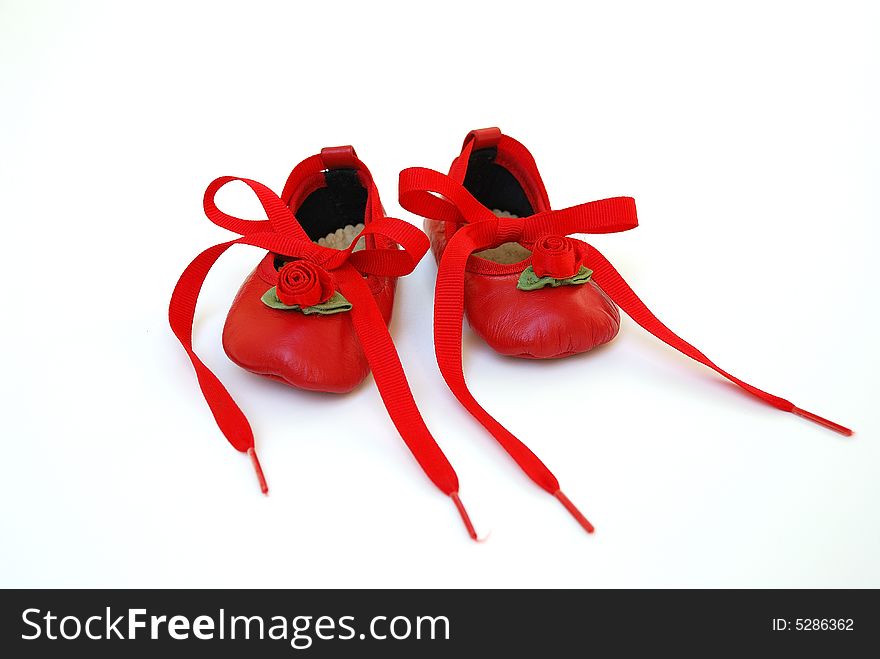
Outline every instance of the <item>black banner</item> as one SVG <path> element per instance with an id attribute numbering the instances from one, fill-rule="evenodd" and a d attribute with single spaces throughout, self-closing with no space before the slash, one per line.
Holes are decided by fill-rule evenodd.
<path id="1" fill-rule="evenodd" d="M 825 649 L 836 652 L 873 646 L 880 638 L 876 592 L 859 590 L 733 591 L 705 590 L 648 591 L 452 590 L 211 590 L 193 591 L 139 590 L 0 590 L 0 647 L 8 657 L 63 657 L 75 652 L 91 657 L 147 656 L 190 657 L 197 653 L 236 648 L 250 657 L 359 656 L 366 652 L 386 656 L 446 657 L 483 648 L 516 656 L 552 651 L 562 656 L 581 655 L 606 647 L 621 652 L 652 648 L 658 651 L 716 653 L 719 649 L 766 650 Z"/>

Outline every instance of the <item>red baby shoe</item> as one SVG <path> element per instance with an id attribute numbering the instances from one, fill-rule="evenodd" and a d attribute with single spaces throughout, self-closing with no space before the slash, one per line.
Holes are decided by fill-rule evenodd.
<path id="1" fill-rule="evenodd" d="M 558 482 L 546 466 L 521 442 L 479 405 L 467 388 L 463 372 L 461 346 L 463 313 L 476 333 L 501 354 L 533 358 L 554 358 L 583 352 L 613 339 L 619 328 L 618 306 L 650 333 L 691 358 L 707 366 L 760 399 L 781 410 L 797 414 L 847 436 L 853 431 L 813 414 L 730 375 L 662 324 L 646 307 L 607 259 L 592 246 L 568 235 L 621 232 L 638 226 L 634 199 L 627 197 L 612 198 L 554 211 L 550 209 L 548 197 L 533 157 L 523 145 L 493 127 L 469 132 L 460 155 L 453 162 L 448 176 L 425 168 L 408 168 L 400 174 L 400 203 L 406 209 L 426 218 L 425 225 L 439 267 L 435 291 L 434 336 L 437 361 L 448 386 L 468 411 L 480 421 L 537 484 L 558 498 L 589 532 L 593 528 L 562 493 Z"/>
<path id="2" fill-rule="evenodd" d="M 230 359 L 243 368 L 302 389 L 338 393 L 349 392 L 363 381 L 370 369 L 344 298 L 329 298 L 335 291 L 329 273 L 314 263 L 300 259 L 291 259 L 269 252 L 262 260 L 241 287 L 230 309 L 223 332 L 223 346 Z M 310 240 L 324 246 L 343 250 L 367 246 L 384 249 L 396 249 L 395 243 L 379 233 L 372 233 L 357 247 L 354 240 L 363 230 L 384 217 L 384 211 L 376 196 L 374 209 L 368 208 L 370 175 L 351 147 L 330 148 L 298 165 L 289 176 L 281 196 L 283 203 L 295 212 L 296 219 Z M 391 316 L 397 278 L 364 272 L 365 280 L 386 326 Z M 278 310 L 302 301 L 306 309 L 301 313 L 281 313 L 264 301 L 264 294 L 273 286 L 277 287 Z M 331 305 L 327 298 L 340 301 Z"/>
<path id="3" fill-rule="evenodd" d="M 212 222 L 241 236 L 205 250 L 195 258 L 180 277 L 169 306 L 170 325 L 192 361 L 205 398 L 223 434 L 236 449 L 250 456 L 264 493 L 269 491 L 255 451 L 253 434 L 246 417 L 219 380 L 193 352 L 192 327 L 197 298 L 210 268 L 231 245 L 241 243 L 269 250 L 243 284 L 230 309 L 223 333 L 223 347 L 233 361 L 249 371 L 304 389 L 331 392 L 350 392 L 371 370 L 391 419 L 423 470 L 439 489 L 452 498 L 472 538 L 477 537 L 458 495 L 458 476 L 429 432 L 414 401 L 388 329 L 397 277 L 410 273 L 430 247 L 427 237 L 413 225 L 385 216 L 377 189 L 368 170 L 350 146 L 325 149 L 296 166 L 288 179 L 280 198 L 264 185 L 250 179 L 222 177 L 209 184 L 204 199 L 205 214 Z M 249 221 L 219 211 L 213 199 L 220 188 L 232 181 L 242 181 L 253 190 L 266 212 L 267 220 Z"/>
<path id="4" fill-rule="evenodd" d="M 578 276 L 583 263 L 583 242 L 548 234 L 544 239 L 526 247 L 511 236 L 475 253 L 467 259 L 465 271 L 465 311 L 470 327 L 498 353 L 525 358 L 557 358 L 587 351 L 612 340 L 618 332 L 620 319 L 617 307 L 594 281 L 587 277 L 582 285 L 562 285 L 558 283 Z M 454 161 L 450 177 L 480 201 L 482 217 L 501 220 L 499 226 L 509 226 L 517 232 L 521 218 L 550 211 L 547 192 L 532 156 L 521 144 L 502 135 L 498 128 L 475 130 L 469 135 L 462 155 Z M 445 220 L 427 214 L 425 225 L 436 259 L 440 260 L 449 241 L 462 224 L 458 211 L 450 207 L 443 210 Z M 619 213 L 621 225 L 606 229 L 619 231 L 636 226 L 634 201 L 628 198 L 608 201 L 606 212 Z M 418 188 L 430 181 L 419 182 L 414 176 L 430 176 L 427 170 L 410 169 L 404 172 L 402 180 L 407 189 L 401 193 L 401 203 L 419 206 Z M 569 221 L 576 221 L 576 208 L 567 210 Z M 439 212 L 443 202 L 427 200 Z M 520 281 L 527 270 L 531 279 Z M 530 294 L 520 293 L 526 287 Z"/>

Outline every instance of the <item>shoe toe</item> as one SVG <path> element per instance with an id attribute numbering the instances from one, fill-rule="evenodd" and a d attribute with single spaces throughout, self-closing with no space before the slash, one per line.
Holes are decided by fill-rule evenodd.
<path id="1" fill-rule="evenodd" d="M 341 313 L 333 315 L 306 315 L 296 311 L 270 309 L 260 299 L 269 286 L 254 272 L 243 284 L 232 305 L 223 330 L 223 347 L 230 359 L 246 370 L 278 380 L 302 389 L 335 393 L 349 392 L 363 381 L 370 370 L 351 320 L 350 313 Z"/>
<path id="2" fill-rule="evenodd" d="M 495 276 L 467 273 L 465 285 L 465 307 L 470 325 L 493 349 L 502 354 L 526 358 L 543 359 L 563 357 L 587 351 L 612 340 L 619 330 L 620 319 L 617 307 L 593 281 L 581 285 L 548 287 L 532 291 L 523 291 L 516 288 L 518 277 L 514 275 Z"/>

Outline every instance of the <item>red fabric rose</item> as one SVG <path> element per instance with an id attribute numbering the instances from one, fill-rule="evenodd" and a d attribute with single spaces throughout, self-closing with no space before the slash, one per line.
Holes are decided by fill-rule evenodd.
<path id="1" fill-rule="evenodd" d="M 310 261 L 296 260 L 285 264 L 278 272 L 278 280 L 276 286 L 276 295 L 281 303 L 288 306 L 298 305 L 302 308 L 313 306 L 326 301 L 333 295 L 335 287 L 329 274 L 323 269 Z"/>
<path id="2" fill-rule="evenodd" d="M 550 277 L 556 279 L 565 279 L 570 278 L 577 274 L 583 264 L 586 254 L 585 245 L 581 241 L 566 237 L 554 236 L 546 236 L 536 241 L 532 248 L 532 266 L 535 273 L 538 277 Z"/>

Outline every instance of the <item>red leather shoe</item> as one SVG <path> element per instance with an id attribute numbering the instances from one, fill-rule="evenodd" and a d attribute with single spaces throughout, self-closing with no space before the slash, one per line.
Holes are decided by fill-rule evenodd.
<path id="1" fill-rule="evenodd" d="M 260 262 L 243 284 L 230 309 L 223 332 L 223 347 L 230 359 L 243 368 L 302 389 L 338 393 L 349 392 L 363 381 L 369 372 L 369 365 L 352 322 L 351 314 L 343 312 L 321 314 L 281 313 L 262 302 L 263 294 L 277 283 L 279 272 L 289 260 L 270 251 Z M 350 147 L 323 149 L 320 156 L 306 160 L 294 169 L 286 182 L 281 199 L 288 208 L 295 209 L 295 217 L 311 241 L 347 250 L 358 233 L 385 215 L 380 203 L 373 213 L 367 212 L 369 174 Z M 363 273 L 385 325 L 390 321 L 397 278 Z M 369 235 L 370 247 L 395 249 L 394 243 L 380 234 Z"/>
<path id="2" fill-rule="evenodd" d="M 269 250 L 239 289 L 229 312 L 223 333 L 223 347 L 231 359 L 246 370 L 304 389 L 340 393 L 352 390 L 371 370 L 386 408 L 402 438 L 432 482 L 452 499 L 472 538 L 477 537 L 458 495 L 458 477 L 425 425 L 415 403 L 388 330 L 397 278 L 412 271 L 430 246 L 427 237 L 413 225 L 386 216 L 370 172 L 349 146 L 325 149 L 296 166 L 289 177 L 280 198 L 256 180 L 222 176 L 209 185 L 204 198 L 205 213 L 211 221 L 241 237 L 213 246 L 199 254 L 181 275 L 169 306 L 169 323 L 193 363 L 202 391 L 220 428 L 233 447 L 250 455 L 264 494 L 269 490 L 255 451 L 253 434 L 247 419 L 223 385 L 193 352 L 192 325 L 197 300 L 203 281 L 216 260 L 233 244 L 246 244 Z M 218 190 L 231 181 L 242 181 L 256 194 L 268 219 L 251 222 L 221 212 L 213 201 Z"/>
<path id="3" fill-rule="evenodd" d="M 488 429 L 533 481 L 560 500 L 589 532 L 593 528 L 559 489 L 559 483 L 547 467 L 521 442 L 479 405 L 466 386 L 462 365 L 462 318 L 465 314 L 472 329 L 501 354 L 532 358 L 562 357 L 586 351 L 613 339 L 619 328 L 618 306 L 646 330 L 689 357 L 709 367 L 763 401 L 779 409 L 797 414 L 842 434 L 851 435 L 850 429 L 803 410 L 786 400 L 763 391 L 727 373 L 661 323 L 640 300 L 609 261 L 590 244 L 567 236 L 571 234 L 611 233 L 632 229 L 638 226 L 634 199 L 623 196 L 553 211 L 533 157 L 523 145 L 494 128 L 469 132 L 459 156 L 453 162 L 448 175 L 424 168 L 409 168 L 400 173 L 400 203 L 404 208 L 423 217 L 439 267 L 435 291 L 434 336 L 437 361 L 448 386 L 467 410 Z"/>
<path id="4" fill-rule="evenodd" d="M 465 270 L 465 313 L 471 328 L 500 354 L 535 359 L 563 357 L 587 351 L 612 340 L 618 332 L 620 319 L 617 307 L 594 281 L 588 279 L 584 285 L 542 286 L 524 294 L 518 289 L 519 278 L 530 265 L 540 275 L 549 274 L 555 269 L 533 260 L 531 252 L 536 252 L 536 258 L 549 253 L 541 244 L 526 247 L 515 240 L 508 240 L 478 251 L 469 258 Z M 519 227 L 518 219 L 551 210 L 547 193 L 533 157 L 521 144 L 502 135 L 498 128 L 472 131 L 465 145 L 468 154 L 455 159 L 450 176 L 481 203 L 485 217 L 498 217 L 512 227 Z M 455 210 L 449 208 L 449 218 L 441 221 L 426 218 L 425 229 L 431 240 L 432 249 L 439 263 L 449 240 L 462 225 Z M 622 222 L 634 222 L 635 210 L 631 199 L 621 199 L 614 210 L 623 213 Z M 563 263 L 555 266 L 556 273 L 562 278 L 578 274 L 573 259 L 568 273 Z M 401 196 L 402 203 L 419 204 L 411 189 Z M 419 170 L 406 170 L 404 181 Z M 625 223 L 615 230 L 632 227 Z"/>

